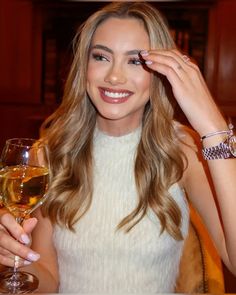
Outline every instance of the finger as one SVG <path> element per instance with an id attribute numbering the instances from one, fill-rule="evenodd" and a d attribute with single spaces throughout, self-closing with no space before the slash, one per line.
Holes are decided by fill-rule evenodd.
<path id="1" fill-rule="evenodd" d="M 26 265 L 28 265 L 33 262 L 30 261 L 28 260 L 25 260 L 21 258 L 18 256 L 17 256 L 10 252 L 8 250 L 1 247 L 0 248 L 0 256 L 4 256 L 6 258 L 11 259 L 13 264 L 14 264 L 14 260 L 17 260 L 17 266 Z M 29 262 L 24 262 L 27 261 Z"/>
<path id="2" fill-rule="evenodd" d="M 22 226 L 26 234 L 30 234 L 35 227 L 38 221 L 37 218 L 33 217 L 28 219 L 27 219 L 23 222 Z"/>
<path id="3" fill-rule="evenodd" d="M 1 255 L 0 253 L 0 264 L 10 267 L 14 267 L 15 263 L 15 257 L 13 256 L 9 256 Z M 31 264 L 32 262 L 27 260 L 19 259 L 18 260 L 16 264 L 17 268 L 20 267 L 26 266 Z"/>
<path id="4" fill-rule="evenodd" d="M 197 70 L 199 70 L 199 68 L 196 61 L 193 57 L 189 56 L 188 56 L 184 54 L 178 50 L 176 49 L 172 49 L 174 50 L 170 50 L 174 53 L 180 58 L 182 58 L 184 60 L 186 64 L 196 69 Z M 188 59 L 185 58 L 188 57 Z"/>
<path id="5" fill-rule="evenodd" d="M 187 73 L 190 80 L 194 80 L 194 85 L 197 80 L 199 80 L 201 84 L 201 85 L 198 86 L 203 86 L 204 88 L 208 93 L 211 96 L 205 81 L 197 64 L 192 58 L 186 55 L 184 55 L 179 51 L 175 49 L 174 49 L 170 51 L 169 50 L 167 54 L 169 54 L 175 56 L 181 64 Z M 183 62 L 180 61 L 182 60 Z"/>
<path id="6" fill-rule="evenodd" d="M 168 65 L 166 62 L 160 61 L 164 58 L 163 57 L 159 58 L 154 58 L 154 57 L 150 55 L 150 57 L 145 57 L 146 59 L 146 64 L 148 68 L 165 76 L 166 76 L 169 81 L 171 85 L 177 85 L 181 86 L 183 83 L 183 79 L 182 79 L 180 74 L 178 74 L 178 71 L 181 71 L 181 68 L 178 68 L 178 64 L 176 63 L 174 66 L 172 63 L 172 66 Z"/>
<path id="7" fill-rule="evenodd" d="M 176 62 L 178 64 L 183 68 L 186 70 L 193 68 L 199 70 L 199 69 L 195 61 L 189 56 L 185 54 L 184 54 L 176 49 L 171 49 L 173 50 L 158 50 L 157 52 L 159 55 L 168 56 L 174 59 Z"/>
<path id="8" fill-rule="evenodd" d="M 192 64 L 189 57 L 185 55 L 181 54 L 176 50 L 151 50 L 147 52 L 141 52 L 141 54 L 146 61 L 146 64 L 151 68 L 156 71 L 159 71 L 159 65 L 162 64 L 162 65 L 167 67 L 165 72 L 163 73 L 166 74 L 171 71 L 167 68 L 172 68 L 173 71 L 174 69 L 175 74 L 179 76 L 181 80 L 186 82 L 186 77 L 187 79 L 190 74 L 192 75 L 190 71 L 194 71 L 198 70 L 199 71 L 198 67 L 194 64 Z"/>
<path id="9" fill-rule="evenodd" d="M 30 239 L 29 237 L 24 231 L 20 224 L 18 224 L 12 214 L 8 213 L 3 213 L 5 214 L 0 214 L 0 220 L 1 226 L 4 226 L 5 228 L 15 239 L 20 241 L 25 244 L 29 244 L 30 243 Z"/>
<path id="10" fill-rule="evenodd" d="M 10 252 L 6 249 L 0 246 L 0 255 L 7 256 L 11 256 L 12 255 L 13 256 L 11 252 Z"/>
<path id="11" fill-rule="evenodd" d="M 32 250 L 28 247 L 16 240 L 4 230 L 1 230 L 0 233 L 0 244 L 1 248 L 7 250 L 5 251 L 9 251 L 12 255 L 16 255 L 24 259 L 25 260 L 33 261 L 37 261 L 40 257 L 40 255 Z"/>
<path id="12" fill-rule="evenodd" d="M 145 60 L 146 65 L 151 69 L 160 73 L 166 76 L 170 80 L 171 78 L 172 82 L 173 82 L 177 83 L 176 79 L 181 81 L 186 80 L 187 75 L 186 75 L 183 61 L 178 62 L 179 57 L 174 57 L 170 55 L 161 53 L 161 55 L 159 51 L 150 51 L 147 53 L 140 52 Z"/>
<path id="13" fill-rule="evenodd" d="M 147 66 L 152 65 L 151 67 L 156 64 L 158 64 L 157 67 L 157 71 L 158 69 L 158 65 L 161 64 L 173 69 L 177 74 L 177 70 L 179 70 L 181 66 L 181 64 L 175 59 L 171 56 L 167 54 L 162 53 L 159 51 L 150 51 L 147 53 L 141 53 L 143 57 L 146 61 Z"/>

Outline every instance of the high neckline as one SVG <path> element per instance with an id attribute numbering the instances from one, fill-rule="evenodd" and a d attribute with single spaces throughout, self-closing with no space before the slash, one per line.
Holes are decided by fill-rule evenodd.
<path id="1" fill-rule="evenodd" d="M 95 143 L 99 143 L 99 145 L 106 145 L 106 146 L 123 144 L 126 145 L 126 144 L 131 145 L 135 144 L 136 145 L 139 141 L 141 136 L 142 126 L 140 125 L 139 127 L 132 131 L 128 133 L 118 136 L 108 134 L 102 131 L 96 126 L 95 128 L 94 135 L 94 139 Z"/>

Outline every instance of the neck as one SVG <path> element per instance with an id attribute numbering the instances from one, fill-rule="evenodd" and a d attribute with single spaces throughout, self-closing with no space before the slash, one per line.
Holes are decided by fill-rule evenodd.
<path id="1" fill-rule="evenodd" d="M 105 120 L 107 121 L 101 120 L 98 116 L 97 121 L 97 126 L 99 130 L 108 135 L 114 136 L 117 137 L 131 133 L 133 131 L 138 128 L 141 124 L 141 122 L 140 121 L 132 122 L 123 122 L 115 120 Z"/>

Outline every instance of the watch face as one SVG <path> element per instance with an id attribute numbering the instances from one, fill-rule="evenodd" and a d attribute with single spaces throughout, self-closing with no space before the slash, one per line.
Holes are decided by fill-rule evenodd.
<path id="1" fill-rule="evenodd" d="M 236 136 L 234 135 L 229 138 L 229 143 L 228 141 L 230 151 L 233 156 L 236 157 Z"/>

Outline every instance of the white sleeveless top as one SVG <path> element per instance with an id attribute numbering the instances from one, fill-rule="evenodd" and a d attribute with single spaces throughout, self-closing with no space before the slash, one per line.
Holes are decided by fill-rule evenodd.
<path id="1" fill-rule="evenodd" d="M 178 274 L 179 263 L 183 247 L 183 241 L 176 241 L 166 231 L 160 235 L 160 222 L 151 210 L 129 233 L 116 229 L 119 222 L 133 210 L 137 203 L 137 194 L 134 177 L 134 161 L 136 149 L 140 138 L 141 130 L 140 128 L 131 133 L 120 137 L 113 137 L 96 130 L 94 138 L 94 191 L 92 204 L 89 210 L 85 215 L 75 226 L 76 233 L 56 226 L 54 232 L 54 240 L 58 255 L 60 279 L 60 292 L 65 293 L 121 293 L 147 293 L 174 292 L 176 278 Z M 188 234 L 189 210 L 183 190 L 176 183 L 169 190 L 173 198 L 177 202 L 182 214 L 182 232 L 184 237 Z"/>

